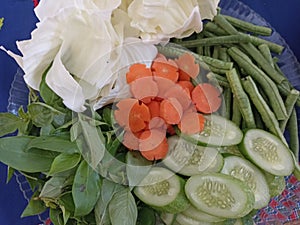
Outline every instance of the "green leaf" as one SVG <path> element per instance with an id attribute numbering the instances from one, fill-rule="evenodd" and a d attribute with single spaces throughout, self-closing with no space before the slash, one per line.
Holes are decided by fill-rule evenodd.
<path id="1" fill-rule="evenodd" d="M 26 172 L 44 172 L 49 170 L 53 161 L 56 156 L 53 152 L 46 151 L 34 148 L 30 149 L 30 151 L 25 151 L 27 145 L 33 138 L 26 136 L 15 136 L 13 137 L 0 138 L 0 161 L 9 166 L 15 169 Z"/>
<path id="2" fill-rule="evenodd" d="M 68 193 L 65 193 L 61 196 L 60 197 L 58 201 L 59 205 L 60 205 L 64 206 L 66 210 L 70 212 L 74 212 L 75 211 L 75 207 L 73 199 L 72 194 L 71 192 L 66 192 Z"/>
<path id="3" fill-rule="evenodd" d="M 32 121 L 33 124 L 38 127 L 41 127 L 49 125 L 53 121 L 54 111 L 42 104 L 37 102 L 38 103 L 33 103 L 29 105 L 28 106 L 28 112 Z"/>
<path id="4" fill-rule="evenodd" d="M 44 203 L 43 201 L 38 198 L 38 192 L 35 192 L 31 198 L 27 206 L 23 212 L 21 216 L 21 217 L 25 217 L 35 215 L 37 215 L 45 211 L 47 208 Z"/>
<path id="5" fill-rule="evenodd" d="M 96 127 L 95 120 L 86 116 L 82 114 L 78 114 L 78 121 L 72 126 L 71 131 L 71 140 L 75 140 L 81 153 L 84 158 L 94 170 L 100 162 L 103 157 L 106 150 L 104 142 L 104 138 L 101 131 L 99 127 Z"/>
<path id="6" fill-rule="evenodd" d="M 95 207 L 95 216 L 97 223 L 97 225 L 111 225 L 108 209 L 109 202 L 110 202 L 114 194 L 124 189 L 125 188 L 124 186 L 114 182 L 109 181 L 108 179 L 104 179 L 102 183 L 101 191 L 99 199 Z"/>
<path id="7" fill-rule="evenodd" d="M 129 225 L 136 224 L 137 220 L 137 206 L 134 198 L 129 188 L 126 188 L 114 194 L 113 198 L 112 199 L 109 204 L 109 212 L 110 218 L 112 225 Z"/>
<path id="8" fill-rule="evenodd" d="M 101 180 L 99 174 L 94 171 L 87 163 L 87 162 L 83 160 L 80 164 L 76 172 L 73 185 L 72 188 L 72 195 L 74 200 L 75 208 L 75 216 L 83 216 L 89 214 L 93 209 L 95 205 L 98 200 L 100 193 L 101 184 Z"/>
<path id="9" fill-rule="evenodd" d="M 50 208 L 49 216 L 51 221 L 54 225 L 64 225 L 62 213 L 61 211 L 56 209 Z"/>
<path id="10" fill-rule="evenodd" d="M 69 135 L 53 135 L 49 136 L 43 136 L 32 138 L 30 142 L 28 144 L 26 148 L 26 152 L 33 148 L 37 148 L 45 150 L 63 153 L 67 153 L 71 154 L 72 153 L 78 153 L 79 151 L 78 147 L 77 147 L 76 143 L 70 141 L 69 139 Z"/>
<path id="11" fill-rule="evenodd" d="M 15 170 L 15 169 L 8 166 L 7 169 L 7 176 L 6 183 L 10 183 L 9 182 L 12 178 L 14 174 Z"/>
<path id="12" fill-rule="evenodd" d="M 74 176 L 74 171 L 67 171 L 59 174 L 57 174 L 48 180 L 43 187 L 41 191 L 40 196 L 42 198 L 55 199 L 59 197 L 62 193 L 65 187 L 69 186 L 73 184 Z"/>
<path id="13" fill-rule="evenodd" d="M 22 124 L 22 120 L 20 118 L 13 114 L 9 113 L 0 113 L 0 128 L 1 126 L 0 133 L 0 137 L 1 137 L 8 134 L 15 132 L 21 125 Z"/>
<path id="14" fill-rule="evenodd" d="M 75 154 L 61 153 L 61 154 L 57 156 L 54 160 L 52 164 L 49 172 L 48 175 L 51 176 L 57 173 L 65 171 L 73 168 L 77 166 L 81 159 L 81 155 L 79 154 Z"/>

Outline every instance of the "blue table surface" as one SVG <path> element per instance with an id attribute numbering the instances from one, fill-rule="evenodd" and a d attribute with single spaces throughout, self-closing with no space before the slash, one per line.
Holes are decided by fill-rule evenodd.
<path id="1" fill-rule="evenodd" d="M 298 59 L 300 59 L 300 28 L 299 24 L 300 18 L 300 2 L 296 0 L 275 1 L 267 0 L 241 0 L 246 4 L 267 20 L 286 41 Z M 30 34 L 34 27 L 37 21 L 33 12 L 33 5 L 32 0 L 14 0 L 4 1 L 2 0 L 0 4 L 0 18 L 5 17 L 5 24 L 0 32 L 0 45 L 4 45 L 8 49 L 17 52 L 15 41 L 30 38 Z M 0 163 L 0 225 L 36 225 L 41 223 L 37 217 L 19 218 L 27 203 L 14 177 L 10 183 L 6 184 L 6 167 Z M 7 102 L 9 94 L 10 85 L 17 70 L 17 64 L 4 52 L 0 51 L 0 112 L 6 112 Z"/>

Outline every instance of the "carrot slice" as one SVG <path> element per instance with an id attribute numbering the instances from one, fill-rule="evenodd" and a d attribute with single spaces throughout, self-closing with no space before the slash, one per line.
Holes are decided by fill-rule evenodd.
<path id="1" fill-rule="evenodd" d="M 133 133 L 138 132 L 144 129 L 145 129 L 151 118 L 150 111 L 148 107 L 143 103 L 138 101 L 136 104 L 134 104 L 130 110 L 129 115 L 129 128 Z"/>
<path id="2" fill-rule="evenodd" d="M 191 104 L 192 103 L 190 95 L 179 85 L 177 83 L 176 85 L 172 87 L 168 90 L 167 90 L 165 94 L 164 93 L 165 98 L 171 98 L 173 97 L 177 99 L 180 103 L 183 109 L 184 110 L 188 108 Z"/>
<path id="3" fill-rule="evenodd" d="M 150 68 L 147 68 L 145 64 L 137 63 L 132 65 L 131 65 L 128 72 L 126 74 L 126 80 L 128 84 L 132 82 L 137 79 L 144 77 L 152 76 L 152 72 Z"/>
<path id="4" fill-rule="evenodd" d="M 158 53 L 155 58 L 154 60 L 158 60 L 156 59 L 167 61 L 167 60 L 166 56 L 160 53 Z"/>
<path id="5" fill-rule="evenodd" d="M 188 92 L 191 93 L 194 88 L 194 84 L 193 86 L 192 82 L 184 80 L 181 80 L 176 83 L 181 86 L 183 89 L 186 88 L 190 91 Z"/>
<path id="6" fill-rule="evenodd" d="M 191 94 L 192 100 L 196 107 L 199 112 L 206 113 L 211 113 L 217 111 L 221 105 L 222 101 L 220 97 L 221 93 L 220 92 L 216 87 L 211 84 L 207 83 L 201 83 L 196 86 L 193 90 Z"/>
<path id="7" fill-rule="evenodd" d="M 151 117 L 152 118 L 161 116 L 160 115 L 160 101 L 153 100 L 147 104 L 148 107 L 150 111 Z"/>
<path id="8" fill-rule="evenodd" d="M 161 58 L 158 58 L 154 60 L 151 66 L 151 68 L 153 72 L 153 76 L 156 76 L 165 78 L 170 80 L 174 82 L 177 82 L 179 76 L 177 64 L 172 60 L 171 59 L 165 60 Z"/>
<path id="9" fill-rule="evenodd" d="M 139 149 L 141 153 L 146 159 L 151 160 L 156 160 L 161 159 L 166 156 L 166 155 L 168 151 L 168 146 L 166 137 L 166 133 L 164 130 L 158 129 L 153 129 L 149 130 L 145 130 L 140 136 L 140 140 Z"/>
<path id="10" fill-rule="evenodd" d="M 126 130 L 124 133 L 123 137 L 122 144 L 130 150 L 138 150 L 139 148 L 139 137 L 141 134 L 141 132 L 137 133 L 134 133 L 129 130 Z"/>
<path id="11" fill-rule="evenodd" d="M 168 152 L 168 143 L 166 138 L 164 138 L 164 140 L 155 148 L 151 150 L 145 151 L 141 151 L 141 155 L 145 158 L 150 161 L 159 160 L 165 158 Z"/>
<path id="12" fill-rule="evenodd" d="M 144 102 L 144 103 L 148 103 L 152 100 L 151 99 L 156 97 L 158 93 L 158 88 L 157 83 L 153 80 L 152 76 L 147 76 L 149 77 L 145 77 L 139 78 L 135 80 L 130 83 L 130 90 L 133 96 L 134 97 Z"/>
<path id="13" fill-rule="evenodd" d="M 195 63 L 195 58 L 189 53 L 183 53 L 178 59 L 174 59 L 177 64 L 178 65 L 181 76 L 181 80 L 182 79 L 186 80 L 188 76 L 189 77 L 196 78 L 200 71 L 200 69 L 199 64 Z"/>
<path id="14" fill-rule="evenodd" d="M 160 129 L 165 130 L 167 129 L 167 125 L 165 121 L 165 120 L 160 117 L 154 117 L 153 119 L 152 117 L 148 125 L 148 129 L 156 129 L 156 128 Z"/>
<path id="15" fill-rule="evenodd" d="M 167 124 L 178 124 L 180 121 L 183 113 L 183 109 L 180 103 L 176 98 L 172 97 L 171 98 L 165 99 L 161 102 L 160 107 L 160 117 L 164 119 L 165 120 Z"/>
<path id="16" fill-rule="evenodd" d="M 193 134 L 201 132 L 204 129 L 205 119 L 203 115 L 199 113 L 195 112 L 187 112 L 186 114 L 185 112 L 179 124 L 178 123 L 178 127 L 181 131 L 182 132 L 186 134 Z"/>
<path id="17" fill-rule="evenodd" d="M 138 100 L 136 99 L 131 98 L 127 98 L 125 99 L 121 99 L 116 105 L 117 109 L 115 110 L 114 111 L 114 116 L 117 123 L 122 127 L 129 127 L 129 115 L 130 111 L 133 106 L 134 105 L 138 103 Z"/>
<path id="18" fill-rule="evenodd" d="M 156 83 L 157 83 L 158 89 L 158 93 L 157 97 L 161 99 L 162 101 L 165 97 L 166 99 L 165 93 L 176 85 L 176 83 L 175 82 L 168 79 L 161 77 L 157 77 L 155 76 L 153 77 Z"/>

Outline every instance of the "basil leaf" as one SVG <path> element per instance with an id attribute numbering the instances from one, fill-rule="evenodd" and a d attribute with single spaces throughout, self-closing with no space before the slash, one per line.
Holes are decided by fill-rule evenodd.
<path id="1" fill-rule="evenodd" d="M 38 192 L 35 192 L 31 198 L 27 206 L 24 210 L 21 216 L 22 218 L 25 217 L 35 215 L 37 215 L 45 211 L 47 208 L 44 203 L 43 201 L 38 198 Z"/>
<path id="2" fill-rule="evenodd" d="M 17 116 L 13 114 L 9 113 L 0 113 L 0 128 L 1 126 L 0 133 L 0 137 L 1 137 L 8 134 L 15 132 L 21 125 L 22 124 L 22 120 Z"/>
<path id="3" fill-rule="evenodd" d="M 67 171 L 56 175 L 49 179 L 44 185 L 42 189 L 39 197 L 42 198 L 55 199 L 60 196 L 66 186 L 72 185 L 74 179 L 73 170 L 71 171 Z"/>
<path id="4" fill-rule="evenodd" d="M 129 188 L 126 188 L 114 194 L 113 198 L 112 199 L 109 204 L 109 212 L 110 218 L 112 225 L 129 225 L 136 224 L 137 220 L 137 206 L 134 198 Z"/>
<path id="5" fill-rule="evenodd" d="M 31 140 L 26 147 L 26 151 L 28 151 L 32 148 L 37 148 L 41 149 L 46 150 L 63 153 L 78 153 L 79 151 L 78 147 L 77 147 L 76 143 L 70 141 L 68 135 L 59 136 L 55 135 L 51 136 L 44 136 L 36 137 Z"/>
<path id="6" fill-rule="evenodd" d="M 63 221 L 63 219 L 62 212 L 60 210 L 52 208 L 50 208 L 49 216 L 51 221 L 54 225 L 65 225 Z"/>
<path id="7" fill-rule="evenodd" d="M 15 169 L 26 172 L 44 172 L 49 170 L 54 159 L 56 155 L 51 152 L 38 149 L 34 148 L 30 149 L 27 153 L 25 150 L 27 145 L 33 138 L 26 136 L 15 136 L 13 137 L 0 138 L 0 160 L 5 164 Z"/>
<path id="8" fill-rule="evenodd" d="M 71 140 L 75 140 L 81 153 L 84 158 L 94 170 L 100 162 L 103 157 L 106 150 L 104 142 L 104 138 L 101 131 L 99 127 L 97 127 L 94 120 L 81 114 L 78 114 L 78 121 L 72 126 L 71 131 Z"/>
<path id="9" fill-rule="evenodd" d="M 81 159 L 81 158 L 80 154 L 73 154 L 61 153 L 61 154 L 57 156 L 54 160 L 48 173 L 49 176 L 51 176 L 57 173 L 61 172 L 66 171 L 73 168 L 77 166 Z"/>
<path id="10" fill-rule="evenodd" d="M 10 183 L 9 182 L 12 178 L 14 174 L 15 170 L 15 169 L 8 166 L 7 169 L 7 176 L 6 183 Z"/>
<path id="11" fill-rule="evenodd" d="M 40 103 L 33 103 L 29 105 L 28 106 L 28 112 L 32 121 L 33 124 L 38 127 L 41 127 L 49 125 L 53 120 L 54 113 L 51 109 Z"/>
<path id="12" fill-rule="evenodd" d="M 93 209 L 95 205 L 98 200 L 100 193 L 101 182 L 99 174 L 94 171 L 87 163 L 87 162 L 83 160 L 80 164 L 76 172 L 72 188 L 72 195 L 74 200 L 75 208 L 75 216 L 83 216 L 89 214 Z"/>

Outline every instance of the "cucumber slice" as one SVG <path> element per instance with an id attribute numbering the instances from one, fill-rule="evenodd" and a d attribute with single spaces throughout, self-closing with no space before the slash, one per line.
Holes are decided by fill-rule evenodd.
<path id="1" fill-rule="evenodd" d="M 175 222 L 176 221 L 181 225 L 212 225 L 212 223 L 207 222 L 203 221 L 199 221 L 185 215 L 181 213 L 179 213 L 176 217 L 176 218 Z"/>
<path id="2" fill-rule="evenodd" d="M 223 165 L 223 158 L 216 148 L 209 147 L 205 147 L 196 145 L 183 139 L 176 135 L 174 135 L 170 137 L 169 136 L 168 141 L 169 149 L 168 154 L 162 162 L 170 169 L 180 174 L 187 176 L 198 174 L 204 172 L 216 172 L 220 171 Z"/>
<path id="3" fill-rule="evenodd" d="M 153 167 L 140 183 L 140 184 L 133 189 L 135 194 L 140 200 L 158 210 L 171 213 L 177 213 L 183 211 L 191 205 L 186 197 L 184 190 L 185 180 L 181 178 L 177 175 L 171 171 L 165 168 L 161 167 Z"/>
<path id="4" fill-rule="evenodd" d="M 290 152 L 286 145 L 276 136 L 266 131 L 259 129 L 251 129 L 247 130 L 241 143 L 241 150 L 244 155 L 251 161 L 259 167 L 268 172 L 275 175 L 282 176 L 288 176 L 293 172 L 294 168 L 294 161 Z"/>
<path id="5" fill-rule="evenodd" d="M 181 213 L 186 216 L 187 216 L 199 221 L 210 222 L 220 222 L 225 220 L 225 218 L 223 218 L 211 215 L 204 212 L 196 208 L 192 205 L 189 208 Z"/>
<path id="6" fill-rule="evenodd" d="M 173 225 L 174 222 L 177 215 L 177 214 L 163 212 L 160 214 L 160 218 L 164 223 L 166 225 Z"/>
<path id="7" fill-rule="evenodd" d="M 250 212 L 253 208 L 254 204 L 254 195 L 250 188 L 243 182 L 229 175 L 218 173 L 207 173 L 207 174 L 191 176 L 187 181 L 185 187 L 185 192 L 192 205 L 198 209 L 207 213 L 218 217 L 229 218 L 236 218 L 244 216 Z"/>
<path id="8" fill-rule="evenodd" d="M 239 179 L 244 182 L 250 187 L 254 194 L 255 198 L 254 208 L 259 209 L 264 207 L 268 205 L 270 198 L 269 188 L 265 177 L 263 173 L 253 164 L 247 160 L 237 156 L 228 156 L 230 157 L 225 157 L 224 161 L 224 165 L 221 171 L 221 173 L 227 174 Z"/>
<path id="9" fill-rule="evenodd" d="M 206 119 L 203 131 L 199 133 L 190 135 L 184 134 L 182 132 L 181 136 L 191 142 L 195 143 L 199 145 L 208 146 L 227 146 L 236 145 L 240 143 L 243 137 L 243 134 L 240 128 L 236 124 L 229 120 L 221 116 L 211 114 L 205 116 Z"/>

